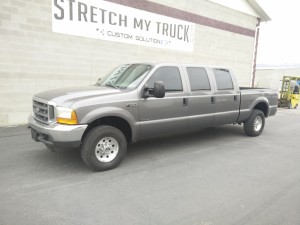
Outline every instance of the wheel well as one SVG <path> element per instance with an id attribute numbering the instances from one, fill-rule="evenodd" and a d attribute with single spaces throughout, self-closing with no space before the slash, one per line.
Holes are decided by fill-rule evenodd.
<path id="1" fill-rule="evenodd" d="M 100 118 L 96 120 L 89 124 L 87 128 L 82 137 L 82 141 L 83 140 L 85 136 L 89 131 L 95 127 L 102 125 L 108 125 L 116 128 L 120 130 L 124 135 L 128 143 L 130 143 L 132 140 L 132 132 L 131 127 L 128 122 L 124 119 L 119 117 L 111 116 L 107 117 Z"/>
<path id="2" fill-rule="evenodd" d="M 259 110 L 263 112 L 266 118 L 268 115 L 268 107 L 267 103 L 263 102 L 261 102 L 259 103 L 253 108 Z"/>

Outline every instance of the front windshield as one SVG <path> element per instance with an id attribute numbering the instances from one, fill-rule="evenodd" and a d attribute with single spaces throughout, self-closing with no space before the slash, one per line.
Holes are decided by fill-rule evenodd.
<path id="1" fill-rule="evenodd" d="M 123 88 L 121 89 L 130 88 L 136 88 L 145 77 L 150 71 L 153 67 L 153 66 L 146 64 L 125 64 L 120 66 L 115 69 L 105 77 L 96 83 L 97 86 L 107 86 L 115 88 Z"/>

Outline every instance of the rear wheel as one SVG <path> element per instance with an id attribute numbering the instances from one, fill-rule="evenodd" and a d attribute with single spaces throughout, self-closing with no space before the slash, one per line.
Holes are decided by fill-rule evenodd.
<path id="1" fill-rule="evenodd" d="M 250 117 L 247 121 L 244 122 L 244 130 L 246 134 L 246 135 L 254 137 L 255 136 L 259 136 L 262 132 L 264 128 L 265 122 L 265 117 L 263 112 L 259 110 L 254 109 Z"/>
<path id="2" fill-rule="evenodd" d="M 86 165 L 92 169 L 96 171 L 100 171 L 109 170 L 114 168 L 118 166 L 125 155 L 127 150 L 127 143 L 126 139 L 124 135 L 121 131 L 114 127 L 104 125 L 92 129 L 85 137 L 82 145 L 81 152 L 81 156 Z"/>

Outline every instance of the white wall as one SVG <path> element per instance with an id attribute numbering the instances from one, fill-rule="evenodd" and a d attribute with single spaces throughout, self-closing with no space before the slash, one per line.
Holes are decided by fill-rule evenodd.
<path id="1" fill-rule="evenodd" d="M 166 61 L 205 64 L 229 66 L 234 69 L 241 85 L 248 86 L 250 82 L 253 55 L 254 37 L 247 36 L 201 25 L 196 25 L 194 52 L 190 53 L 111 42 L 54 33 L 51 27 L 51 0 L 28 1 L 10 0 L 0 0 L 1 12 L 0 35 L 0 126 L 20 124 L 26 124 L 28 115 L 31 111 L 31 96 L 40 91 L 61 87 L 93 84 L 100 76 L 106 74 L 116 65 L 128 62 L 145 61 Z M 165 0 L 167 1 L 153 1 L 197 14 L 254 30 L 257 21 L 254 17 L 205 0 L 177 1 Z"/>
<path id="2" fill-rule="evenodd" d="M 300 68 L 259 68 L 256 70 L 255 85 L 257 87 L 261 87 L 270 88 L 279 91 L 281 88 L 282 80 L 283 76 L 287 76 L 300 77 Z"/>
<path id="3" fill-rule="evenodd" d="M 216 3 L 227 7 L 244 13 L 257 17 L 259 17 L 258 13 L 250 6 L 248 1 L 246 0 L 236 0 L 232 1 L 224 0 L 209 0 Z"/>

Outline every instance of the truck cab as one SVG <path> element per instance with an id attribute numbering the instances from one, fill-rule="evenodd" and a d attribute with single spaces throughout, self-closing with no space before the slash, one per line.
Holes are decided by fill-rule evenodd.
<path id="1" fill-rule="evenodd" d="M 237 120 L 239 116 L 240 92 L 236 81 L 228 69 L 220 68 L 215 68 L 192 65 L 160 64 L 154 68 L 152 73 L 140 86 L 138 90 L 139 96 L 140 124 L 141 128 L 141 136 L 144 137 L 154 136 L 177 131 L 197 129 L 209 126 L 213 126 L 227 123 L 231 123 Z M 153 88 L 155 81 L 161 81 L 165 86 L 165 95 L 163 99 L 157 98 L 144 98 L 142 94 L 145 88 Z"/>

